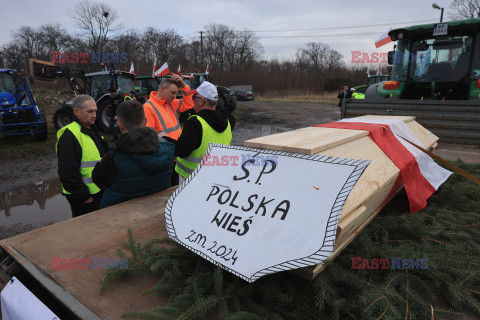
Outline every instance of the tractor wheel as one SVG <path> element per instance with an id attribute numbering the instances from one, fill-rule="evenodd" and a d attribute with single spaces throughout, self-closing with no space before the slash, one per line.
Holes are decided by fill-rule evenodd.
<path id="1" fill-rule="evenodd" d="M 65 107 L 63 107 L 59 109 L 54 113 L 53 120 L 54 126 L 57 131 L 61 128 L 69 124 L 74 121 L 74 117 L 73 110 L 69 108 Z"/>
<path id="2" fill-rule="evenodd" d="M 97 126 L 102 132 L 111 133 L 112 129 L 111 131 L 110 125 L 111 117 L 112 117 L 116 116 L 111 114 L 111 108 L 109 108 L 109 104 L 107 103 L 103 103 L 98 106 L 97 117 L 96 122 Z"/>

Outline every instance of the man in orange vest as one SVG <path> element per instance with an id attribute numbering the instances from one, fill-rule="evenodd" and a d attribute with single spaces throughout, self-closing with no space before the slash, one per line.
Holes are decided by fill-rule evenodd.
<path id="1" fill-rule="evenodd" d="M 181 129 L 178 117 L 180 113 L 191 109 L 194 105 L 192 97 L 193 93 L 189 93 L 190 89 L 179 75 L 173 73 L 171 77 L 163 79 L 158 88 L 158 91 L 151 91 L 149 100 L 143 105 L 147 121 L 146 126 L 151 127 L 156 130 L 159 136 L 166 136 L 177 141 L 181 133 Z M 178 174 L 174 171 L 172 178 L 172 186 L 178 184 Z M 179 89 L 182 91 L 183 99 L 175 99 Z"/>

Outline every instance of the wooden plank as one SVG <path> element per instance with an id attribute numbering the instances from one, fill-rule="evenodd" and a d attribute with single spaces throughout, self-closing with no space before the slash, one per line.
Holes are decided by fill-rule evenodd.
<path id="1" fill-rule="evenodd" d="M 363 115 L 365 116 L 360 116 L 357 118 L 364 118 L 381 119 L 400 120 L 404 121 L 405 123 L 416 120 L 414 116 L 395 116 L 377 115 Z"/>
<path id="2" fill-rule="evenodd" d="M 340 220 L 341 221 L 347 217 L 364 203 L 386 184 L 390 181 L 396 179 L 400 171 L 372 140 L 368 136 L 318 153 L 323 155 L 356 159 L 372 160 L 372 161 L 355 185 L 345 203 Z M 336 130 L 349 131 L 346 129 L 338 129 Z"/>
<path id="3" fill-rule="evenodd" d="M 339 129 L 312 127 L 305 128 L 273 135 L 244 141 L 244 146 L 281 151 L 302 153 L 305 154 L 313 154 L 362 137 L 368 135 L 369 132 L 357 130 L 350 130 L 343 132 L 337 131 Z"/>
<path id="4" fill-rule="evenodd" d="M 292 270 L 292 274 L 293 273 L 299 276 L 308 280 L 312 280 L 327 266 L 329 262 L 336 258 L 351 242 L 355 239 L 359 232 L 361 232 L 378 214 L 385 205 L 404 187 L 400 186 L 396 191 L 391 193 L 391 194 L 378 209 L 371 213 L 365 221 L 350 236 L 337 247 L 337 245 L 335 249 L 331 256 L 323 263 L 307 268 Z"/>
<path id="5" fill-rule="evenodd" d="M 121 247 L 121 242 L 126 239 L 127 230 L 131 228 L 137 241 L 143 242 L 152 238 L 161 238 L 167 236 L 164 220 L 164 209 L 168 199 L 176 188 L 170 188 L 159 193 L 137 199 L 38 229 L 10 238 L 0 241 L 0 245 L 4 248 L 12 247 L 19 252 L 41 272 L 54 281 L 77 300 L 100 318 L 120 319 L 123 312 L 138 310 L 149 310 L 159 305 L 166 304 L 168 299 L 156 295 L 142 296 L 143 292 L 149 287 L 153 286 L 159 279 L 155 276 L 151 275 L 140 276 L 118 281 L 110 288 L 106 294 L 100 294 L 99 290 L 104 270 L 100 269 L 84 269 L 52 270 L 52 258 L 58 257 L 66 259 L 90 259 L 94 258 L 111 259 L 117 259 L 116 250 Z"/>

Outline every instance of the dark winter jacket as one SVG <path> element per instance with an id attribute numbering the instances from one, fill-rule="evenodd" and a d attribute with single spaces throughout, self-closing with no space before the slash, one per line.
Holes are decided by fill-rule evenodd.
<path id="1" fill-rule="evenodd" d="M 67 129 L 60 138 L 57 144 L 58 174 L 61 182 L 64 189 L 71 193 L 70 197 L 78 202 L 84 202 L 91 196 L 88 188 L 83 181 L 80 173 L 80 169 L 82 154 L 82 150 L 79 142 L 71 131 Z M 108 152 L 108 143 L 102 138 L 101 134 L 94 125 L 89 129 L 83 126 L 81 128 L 81 132 L 91 137 L 95 144 L 99 152 L 100 156 L 102 156 Z M 77 119 L 76 122 L 80 123 Z"/>
<path id="2" fill-rule="evenodd" d="M 352 92 L 350 89 L 345 92 L 340 92 L 338 95 L 339 100 L 340 98 L 338 106 L 341 107 L 341 106 L 343 99 L 350 99 L 352 96 Z"/>
<path id="3" fill-rule="evenodd" d="M 202 139 L 202 125 L 196 117 L 190 117 L 184 124 L 181 135 L 176 143 L 175 156 L 182 157 L 182 158 L 186 157 L 192 153 L 192 151 L 200 147 Z M 235 125 L 235 119 L 232 115 L 216 110 L 202 110 L 197 114 L 201 117 L 215 130 L 220 133 L 226 131 L 229 121 L 232 131 Z"/>
<path id="4" fill-rule="evenodd" d="M 161 191 L 171 186 L 171 179 L 174 161 L 174 144 L 158 138 L 157 134 L 152 128 L 144 127 L 122 135 L 118 140 L 113 143 L 112 148 L 95 167 L 92 176 L 93 181 L 98 186 L 105 189 L 100 205 L 100 209 L 106 207 L 119 203 Z"/>

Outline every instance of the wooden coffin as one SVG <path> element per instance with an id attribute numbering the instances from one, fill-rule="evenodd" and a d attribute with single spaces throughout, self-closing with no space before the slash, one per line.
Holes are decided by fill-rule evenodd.
<path id="1" fill-rule="evenodd" d="M 379 212 L 403 186 L 398 178 L 400 171 L 394 164 L 372 140 L 367 131 L 313 127 L 309 127 L 288 132 L 271 135 L 245 141 L 244 145 L 250 147 L 307 154 L 317 154 L 347 158 L 371 160 L 370 164 L 353 189 L 348 197 L 339 219 L 334 252 L 329 259 L 334 259 Z M 403 120 L 428 151 L 437 147 L 438 137 L 433 134 L 415 121 L 412 116 L 362 116 L 366 118 L 383 118 Z M 300 269 L 293 271 L 306 279 L 312 279 L 323 270 L 325 263 L 312 267 Z"/>
<path id="2" fill-rule="evenodd" d="M 78 259 L 96 257 L 112 259 L 118 258 L 116 250 L 122 247 L 121 242 L 125 240 L 127 230 L 131 228 L 138 242 L 167 236 L 164 218 L 165 204 L 176 188 L 173 187 L 158 193 L 142 198 L 129 201 L 85 215 L 54 224 L 0 241 L 2 260 L 14 259 L 16 265 L 27 272 L 34 278 L 54 297 L 79 318 L 84 319 L 120 319 L 122 313 L 135 310 L 149 310 L 159 305 L 167 303 L 167 299 L 154 296 L 142 296 L 145 289 L 155 284 L 159 279 L 153 275 L 147 275 L 127 278 L 118 282 L 108 290 L 108 294 L 99 294 L 99 288 L 104 270 L 75 268 L 67 270 L 52 269 L 52 258 Z M 363 131 L 310 127 L 293 131 L 268 136 L 246 141 L 245 146 L 310 154 L 318 153 L 333 156 L 372 160 L 370 164 L 352 191 L 345 204 L 339 222 L 335 250 L 330 259 L 335 258 L 375 216 L 402 186 L 396 184 L 400 171 Z M 438 138 L 414 121 L 414 117 L 391 117 L 402 119 L 427 149 L 435 148 Z M 301 276 L 311 279 L 323 269 L 323 264 L 294 271 Z"/>

